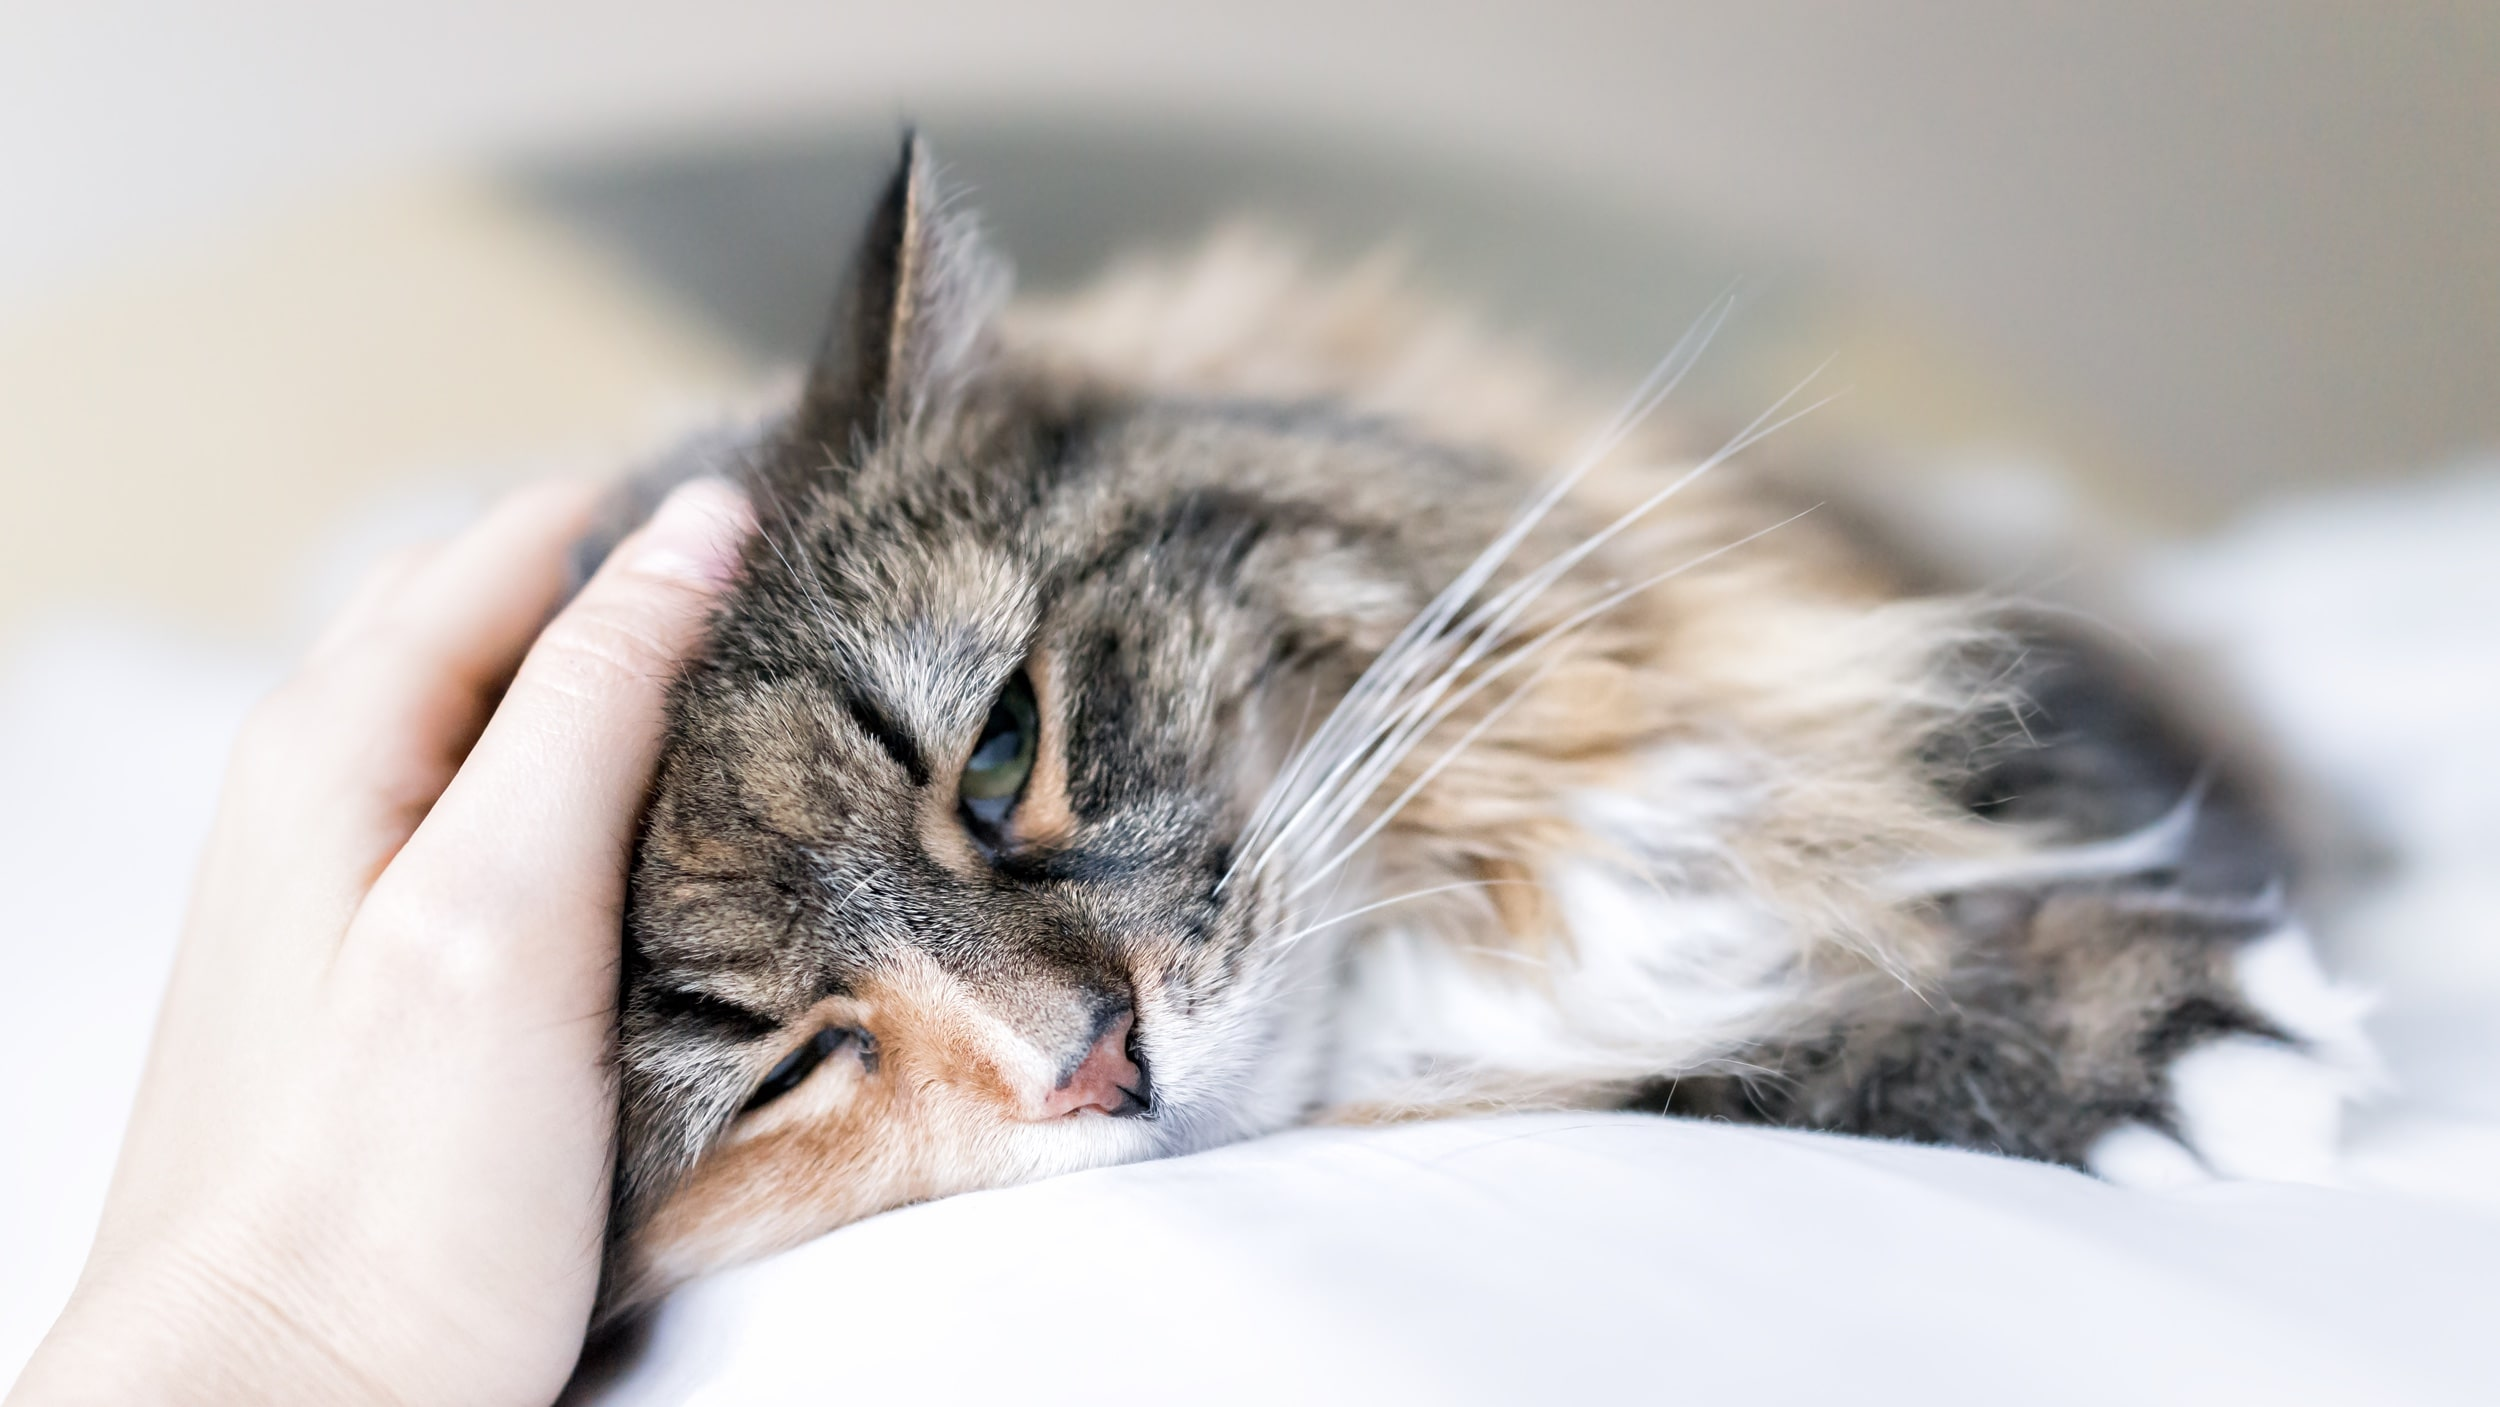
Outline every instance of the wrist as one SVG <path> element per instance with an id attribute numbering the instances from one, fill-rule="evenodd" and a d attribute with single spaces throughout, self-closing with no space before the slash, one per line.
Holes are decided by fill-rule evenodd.
<path id="1" fill-rule="evenodd" d="M 285 1297 L 169 1247 L 116 1262 L 84 1278 L 6 1399 L 5 1407 L 79 1407 L 104 1403 L 267 1404 L 289 1403 L 398 1404 L 408 1400 L 381 1387 L 323 1330 L 285 1309 Z"/>

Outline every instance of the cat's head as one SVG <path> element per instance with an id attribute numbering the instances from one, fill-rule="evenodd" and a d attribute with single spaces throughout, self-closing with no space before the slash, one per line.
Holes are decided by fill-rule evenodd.
<path id="1" fill-rule="evenodd" d="M 621 1023 L 622 1129 L 607 1305 L 620 1309 L 702 1270 L 790 1244 L 873 1212 L 960 1190 L 1189 1149 L 1287 1123 L 1314 1100 L 1325 942 L 1280 942 L 1304 915 L 1283 867 L 1248 864 L 1243 831 L 1299 729 L 1318 718 L 1451 570 L 1412 542 L 1419 481 L 1460 496 L 1492 483 L 1486 467 L 1326 409 L 1149 398 L 1060 370 L 996 337 L 991 319 L 1005 281 L 961 214 L 945 207 L 915 145 L 871 219 L 798 407 L 741 453 L 761 524 L 704 652 L 676 684 L 667 746 L 633 873 Z"/>

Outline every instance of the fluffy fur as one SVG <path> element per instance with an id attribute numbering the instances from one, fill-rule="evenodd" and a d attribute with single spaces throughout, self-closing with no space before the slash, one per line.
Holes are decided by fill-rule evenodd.
<path id="1" fill-rule="evenodd" d="M 2163 1178 L 2197 1162 L 2260 1057 L 2306 1071 L 2357 1059 L 2322 984 L 2287 978 L 2286 847 L 2230 760 L 2072 632 L 1972 597 L 1933 591 L 1865 531 L 1724 462 L 1805 404 L 1792 398 L 1725 443 L 1696 450 L 1650 414 L 1726 311 L 1716 308 L 1620 413 L 1590 407 L 1541 364 L 1406 292 L 1381 264 L 1316 279 L 1271 244 L 1237 234 L 1184 261 L 1125 265 L 1073 300 L 1000 307 L 1006 279 L 912 146 L 867 228 L 817 363 L 786 412 L 687 449 L 619 501 L 618 531 L 675 477 L 729 472 L 757 496 L 761 527 L 703 653 L 675 685 L 668 745 L 632 878 L 619 1061 L 625 1102 L 606 1307 L 622 1311 L 686 1277 L 915 1199 L 1232 1140 L 1306 1120 L 1406 1117 L 1493 1106 L 1637 1107 L 1948 1142 Z M 986 716 L 1021 673 L 1041 716 L 1033 773 L 1003 826 L 975 825 L 955 789 Z M 2317 1116 L 2345 1087 L 2317 1081 L 2290 1153 L 2214 1154 L 2217 1167 L 2319 1169 Z M 1132 1102 L 1062 1113 L 1070 1083 L 1107 1060 L 1136 1081 Z M 768 1074 L 825 1033 L 832 1051 L 778 1098 L 756 1102 Z"/>

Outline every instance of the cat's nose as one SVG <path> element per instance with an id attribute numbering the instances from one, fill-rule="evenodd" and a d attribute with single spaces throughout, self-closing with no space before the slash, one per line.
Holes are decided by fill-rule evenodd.
<path id="1" fill-rule="evenodd" d="M 1110 1015 L 1098 1031 L 1089 1049 L 1075 1065 L 1064 1072 L 1058 1086 L 1043 1100 L 1043 1118 L 1059 1118 L 1090 1112 L 1120 1117 L 1141 1117 L 1151 1111 L 1151 1089 L 1148 1078 L 1130 1045 L 1135 1026 L 1133 1011 L 1123 1008 Z"/>

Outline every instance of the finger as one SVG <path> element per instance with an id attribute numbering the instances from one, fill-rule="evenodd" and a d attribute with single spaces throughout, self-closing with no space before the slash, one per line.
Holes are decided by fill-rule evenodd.
<path id="1" fill-rule="evenodd" d="M 704 623 L 753 523 L 744 499 L 725 484 L 707 479 L 677 489 L 645 528 L 626 540 L 577 599 L 552 622 L 531 649 L 494 717 L 439 801 L 375 887 L 349 943 L 415 944 L 427 963 L 495 973 L 488 986 L 505 993 L 523 986 L 571 1011 L 605 1010 L 613 995 L 612 970 L 628 852 L 662 742 L 666 691 L 683 660 L 699 643 Z M 562 976 L 515 979 L 508 962 L 552 963 Z"/>
<path id="2" fill-rule="evenodd" d="M 413 573 L 376 616 L 376 631 L 455 668 L 505 674 L 554 610 L 567 584 L 570 548 L 585 532 L 607 485 L 588 479 L 560 479 L 537 483 L 511 493 Z"/>
<path id="3" fill-rule="evenodd" d="M 557 483 L 514 493 L 459 537 L 377 576 L 290 682 L 257 709 L 240 746 L 228 802 L 243 814 L 233 829 L 263 845 L 275 845 L 297 880 L 290 889 L 319 921 L 310 924 L 334 941 L 366 889 L 449 782 L 535 632 L 552 611 L 566 582 L 566 556 L 588 515 L 593 491 L 584 484 Z"/>
<path id="4" fill-rule="evenodd" d="M 412 685 L 430 703 L 447 698 L 469 704 L 507 679 L 530 641 L 556 607 L 566 583 L 569 549 L 585 530 L 598 490 L 588 482 L 558 481 L 529 487 L 507 497 L 467 531 L 427 555 L 338 625 L 305 670 L 306 682 L 342 724 L 390 729 L 403 720 Z"/>
<path id="5" fill-rule="evenodd" d="M 564 584 L 564 557 L 589 505 L 583 486 L 559 485 L 516 493 L 453 541 L 397 554 L 370 573 L 297 677 L 257 708 L 236 749 L 212 835 L 195 883 L 190 918 L 150 1058 L 149 1097 L 173 1111 L 152 1123 L 173 1131 L 174 1146 L 208 1145 L 185 1117 L 195 1087 L 240 1086 L 239 1064 L 270 1042 L 238 1042 L 224 1034 L 237 1024 L 275 1033 L 322 975 L 371 883 L 443 788 L 483 720 L 491 693 L 515 665 Z"/>
<path id="6" fill-rule="evenodd" d="M 445 543 L 438 540 L 403 546 L 384 553 L 366 570 L 351 593 L 327 623 L 308 650 L 306 659 L 319 658 L 344 639 L 352 638 L 370 625 L 380 606 L 410 580 L 423 565 L 439 553 Z"/>

